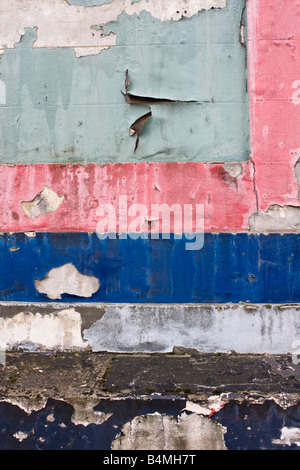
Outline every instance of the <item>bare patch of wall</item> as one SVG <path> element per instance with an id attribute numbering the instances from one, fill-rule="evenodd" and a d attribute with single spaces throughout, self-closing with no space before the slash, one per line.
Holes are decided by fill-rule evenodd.
<path id="1" fill-rule="evenodd" d="M 169 352 L 180 353 L 181 348 L 209 353 L 220 352 L 229 353 L 233 350 L 239 353 L 260 353 L 277 354 L 295 353 L 300 336 L 300 307 L 296 305 L 208 304 L 161 304 L 157 305 L 147 304 L 89 304 L 80 303 L 71 305 L 55 303 L 25 304 L 1 303 L 0 332 L 0 341 L 6 349 L 21 348 L 36 351 L 55 349 L 64 350 L 89 349 L 95 352 L 130 353 L 138 352 L 145 353 L 165 353 Z"/>
<path id="2" fill-rule="evenodd" d="M 224 439 L 226 428 L 200 415 L 182 413 L 177 420 L 169 416 L 159 414 L 155 414 L 135 417 L 131 422 L 125 424 L 122 429 L 120 435 L 117 436 L 112 444 L 112 450 L 180 450 L 226 450 Z"/>
<path id="3" fill-rule="evenodd" d="M 249 220 L 249 227 L 250 231 L 254 232 L 263 233 L 279 232 L 284 233 L 296 233 L 300 231 L 300 207 L 286 205 L 286 206 L 275 205 L 270 206 L 266 211 L 261 211 L 257 213 L 252 214 Z"/>
<path id="4" fill-rule="evenodd" d="M 25 313 L 21 311 L 11 317 L 0 317 L 0 340 L 8 349 L 16 347 L 22 347 L 28 350 L 56 349 L 69 350 L 86 348 L 88 343 L 82 339 L 81 326 L 81 316 L 73 307 L 48 314 L 36 313 Z"/>
<path id="5" fill-rule="evenodd" d="M 24 212 L 28 217 L 32 219 L 40 215 L 44 215 L 50 212 L 55 212 L 64 200 L 64 196 L 60 196 L 55 193 L 52 189 L 45 186 L 43 190 L 31 201 L 21 202 L 21 206 Z"/>
<path id="6" fill-rule="evenodd" d="M 65 265 L 51 269 L 43 280 L 35 280 L 35 286 L 38 292 L 46 294 L 49 299 L 61 299 L 61 295 L 65 293 L 82 297 L 91 297 L 100 287 L 100 281 L 94 276 L 81 274 L 72 263 L 67 263 Z"/>
<path id="7" fill-rule="evenodd" d="M 18 42 L 26 27 L 37 28 L 38 34 L 34 47 L 39 48 L 74 47 L 77 56 L 100 53 L 101 49 L 116 45 L 116 34 L 112 33 L 105 35 L 102 28 L 93 30 L 93 25 L 103 25 L 117 20 L 124 11 L 129 15 L 138 15 L 143 11 L 147 11 L 155 18 L 165 21 L 173 20 L 177 21 L 184 17 L 191 17 L 203 9 L 226 8 L 226 0 L 209 0 L 191 1 L 180 6 L 178 1 L 162 0 L 158 3 L 153 1 L 143 0 L 134 3 L 130 0 L 114 0 L 94 6 L 72 5 L 65 0 L 23 0 L 21 4 L 18 0 L 10 0 L 10 7 L 1 11 L 0 28 L 0 46 L 11 48 Z"/>

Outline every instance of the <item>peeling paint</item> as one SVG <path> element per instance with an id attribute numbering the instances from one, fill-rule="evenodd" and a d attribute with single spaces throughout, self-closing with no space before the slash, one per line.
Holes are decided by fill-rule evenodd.
<path id="1" fill-rule="evenodd" d="M 156 414 L 135 417 L 131 422 L 125 424 L 121 430 L 121 434 L 116 437 L 111 446 L 112 450 L 195 450 L 226 450 L 224 439 L 226 428 L 200 415 L 182 413 L 176 420 L 172 417 L 155 413 Z"/>
<path id="2" fill-rule="evenodd" d="M 131 0 L 114 0 L 110 2 L 102 2 L 95 6 L 83 6 L 78 3 L 71 5 L 64 0 L 23 0 L 21 8 L 19 0 L 10 0 L 9 8 L 2 10 L 0 22 L 0 46 L 14 48 L 14 43 L 18 42 L 26 27 L 37 27 L 38 35 L 34 48 L 78 47 L 82 48 L 114 45 L 114 38 L 111 44 L 107 44 L 107 37 L 99 34 L 91 34 L 91 26 L 97 23 L 103 25 L 117 20 L 124 11 L 129 15 L 140 15 L 142 11 L 147 11 L 154 17 L 162 21 L 179 20 L 183 17 L 189 18 L 201 11 L 213 8 L 226 8 L 226 0 L 211 0 L 191 1 L 182 7 L 178 7 L 178 0 L 160 0 L 160 2 L 143 0 L 132 5 Z M 68 18 L 67 23 L 64 18 Z"/>
<path id="3" fill-rule="evenodd" d="M 295 90 L 292 95 L 292 100 L 293 104 L 298 105 L 300 104 L 300 80 L 297 80 L 292 83 L 292 88 L 295 89 Z"/>
<path id="4" fill-rule="evenodd" d="M 23 411 L 28 415 L 35 411 L 38 411 L 46 407 L 47 402 L 47 398 L 39 395 L 36 396 L 28 398 L 24 397 L 15 397 L 9 396 L 1 399 L 0 402 L 3 403 L 8 403 L 12 405 L 17 407 Z"/>
<path id="5" fill-rule="evenodd" d="M 61 310 L 61 311 L 43 315 L 39 313 L 34 314 L 30 313 L 25 314 L 21 312 L 10 318 L 0 318 L 0 341 L 5 342 L 7 349 L 18 347 L 29 350 L 44 349 L 60 349 L 73 350 L 85 348 L 88 343 L 82 339 L 81 326 L 81 315 L 72 308 Z"/>
<path id="6" fill-rule="evenodd" d="M 59 352 L 48 354 L 14 352 L 8 352 L 9 358 L 6 367 L 0 368 L 1 381 L 0 427 L 3 431 L 0 441 L 0 449 L 59 449 L 148 450 L 175 451 L 217 448 L 232 450 L 299 449 L 299 383 L 293 379 L 274 375 L 271 368 L 264 360 L 264 355 L 213 354 L 195 353 L 191 355 L 125 355 L 95 354 L 87 351 L 71 354 Z M 290 357 L 275 355 L 276 360 L 283 365 L 290 362 Z M 105 390 L 99 388 L 98 382 L 105 377 Z M 151 393 L 149 387 L 156 390 Z"/>
<path id="7" fill-rule="evenodd" d="M 250 231 L 261 233 L 279 232 L 286 233 L 299 233 L 300 229 L 300 207 L 292 206 L 280 206 L 275 204 L 271 206 L 265 211 L 261 211 L 258 213 L 252 214 L 249 220 L 249 227 Z"/>
<path id="8" fill-rule="evenodd" d="M 46 294 L 51 299 L 61 299 L 61 295 L 65 293 L 81 297 L 90 297 L 99 290 L 100 286 L 99 280 L 93 276 L 81 274 L 72 263 L 67 263 L 65 265 L 51 269 L 47 274 L 45 278 L 41 280 L 35 280 L 35 286 L 38 292 Z"/>
<path id="9" fill-rule="evenodd" d="M 47 213 L 56 211 L 64 200 L 64 196 L 59 196 L 50 188 L 44 185 L 44 189 L 31 201 L 25 202 L 21 202 L 21 206 L 24 212 L 28 217 L 32 219 L 38 216 L 47 214 Z"/>
<path id="10" fill-rule="evenodd" d="M 185 409 L 186 411 L 202 415 L 211 417 L 211 415 L 219 411 L 225 405 L 226 401 L 224 401 L 222 394 L 220 397 L 212 396 L 207 398 L 205 401 L 198 403 L 193 402 L 188 400 L 186 403 Z"/>
<path id="11" fill-rule="evenodd" d="M 25 236 L 27 236 L 29 238 L 34 238 L 36 236 L 36 232 L 32 231 L 27 231 L 29 232 L 24 232 Z"/>
<path id="12" fill-rule="evenodd" d="M 75 56 L 78 57 L 84 57 L 90 55 L 96 55 L 100 53 L 102 51 L 116 44 L 116 34 L 112 32 L 110 32 L 110 33 L 106 35 L 101 33 L 101 44 L 100 46 L 96 46 L 74 47 Z"/>
<path id="13" fill-rule="evenodd" d="M 237 162 L 226 162 L 228 163 L 224 163 L 223 166 L 224 170 L 233 178 L 238 178 L 241 174 L 242 176 L 243 169 L 241 163 Z"/>
<path id="14" fill-rule="evenodd" d="M 281 430 L 281 435 L 279 439 L 273 439 L 272 442 L 274 444 L 284 445 L 288 446 L 295 445 L 300 448 L 300 430 L 299 428 L 289 427 L 284 426 Z"/>
<path id="15" fill-rule="evenodd" d="M 299 148 L 300 144 L 299 123 L 299 112 L 297 108 L 297 80 L 299 80 L 299 46 L 298 23 L 299 6 L 292 0 L 283 1 L 277 0 L 272 2 L 272 21 L 268 13 L 270 3 L 266 0 L 260 1 L 248 1 L 247 10 L 248 37 L 249 81 L 249 101 L 250 111 L 251 157 L 255 165 L 255 182 L 257 191 L 258 205 L 257 211 L 266 211 L 271 205 L 288 206 L 295 206 L 299 205 L 298 188 L 294 168 L 296 160 L 292 154 L 293 150 Z"/>
<path id="16" fill-rule="evenodd" d="M 130 134 L 131 136 L 135 134 L 136 134 L 136 142 L 134 151 L 136 151 L 138 147 L 140 134 L 143 126 L 152 115 L 151 111 L 146 114 L 138 118 L 130 127 Z"/>
<path id="17" fill-rule="evenodd" d="M 69 400 L 70 404 L 74 407 L 74 412 L 70 420 L 76 425 L 80 425 L 87 426 L 91 424 L 101 425 L 109 419 L 112 415 L 112 413 L 105 413 L 94 409 L 97 404 L 99 403 L 99 399 L 85 397 L 81 399 L 77 398 Z"/>
<path id="18" fill-rule="evenodd" d="M 96 6 L 71 5 L 65 0 L 23 0 L 21 8 L 19 0 L 10 0 L 10 8 L 5 8 L 0 17 L 0 39 L 5 45 L 0 70 L 1 79 L 6 87 L 6 104 L 1 110 L 3 115 L 0 144 L 0 163 L 115 162 L 160 161 L 249 161 L 249 136 L 247 80 L 247 67 L 244 47 L 240 44 L 238 34 L 241 13 L 246 0 L 168 1 L 143 1 L 131 4 L 130 0 L 120 0 Z M 152 123 L 143 128 L 143 143 L 135 151 L 128 133 L 130 126 L 149 111 L 149 104 L 127 105 L 120 92 L 123 87 L 123 73 L 128 67 L 131 75 L 131 97 L 151 98 Z"/>

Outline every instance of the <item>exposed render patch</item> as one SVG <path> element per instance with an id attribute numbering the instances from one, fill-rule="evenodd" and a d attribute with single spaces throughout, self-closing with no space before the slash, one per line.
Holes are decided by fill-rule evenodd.
<path id="1" fill-rule="evenodd" d="M 139 108 L 125 106 L 120 90 L 124 90 L 123 74 L 128 67 L 133 83 L 131 94 L 143 98 L 153 97 L 152 118 L 145 127 L 145 140 L 137 152 L 138 158 L 150 161 L 232 161 L 249 160 L 249 144 L 248 101 L 245 88 L 247 69 L 244 63 L 245 52 L 237 40 L 240 16 L 245 0 L 231 0 L 226 9 L 217 8 L 220 2 L 210 2 L 215 8 L 195 14 L 192 18 L 181 21 L 163 21 L 153 17 L 148 10 L 152 4 L 157 16 L 163 2 L 137 2 L 134 7 L 145 4 L 146 8 L 131 15 L 120 7 L 128 4 L 120 1 L 94 7 L 72 6 L 66 1 L 11 0 L 9 7 L 15 7 L 14 17 L 10 11 L 2 12 L 0 20 L 5 16 L 6 42 L 1 68 L 1 79 L 6 83 L 10 109 L 3 130 L 1 163 L 86 162 L 113 162 L 136 162 L 137 158 L 133 151 L 135 139 L 128 136 L 130 126 L 135 120 L 149 111 L 146 104 Z M 186 6 L 188 12 L 192 5 L 197 10 L 209 3 L 182 0 L 168 3 L 174 7 L 175 16 L 181 17 L 181 10 Z M 20 26 L 15 32 L 21 40 L 17 43 L 9 40 L 18 19 Z M 99 54 L 102 49 L 113 46 L 117 34 L 117 47 Z M 119 68 L 113 65 L 120 51 Z M 169 101 L 155 101 L 160 98 L 175 100 L 168 106 Z M 197 100 L 196 104 L 185 104 L 189 99 Z M 114 12 L 119 8 L 123 12 L 118 17 Z M 80 59 L 75 56 L 98 54 Z M 129 115 L 129 119 L 124 130 L 124 121 Z M 0 38 L 5 38 L 0 27 Z M 19 60 L 17 69 L 12 65 Z M 69 131 L 64 131 L 67 124 Z"/>
<path id="2" fill-rule="evenodd" d="M 32 219 L 40 215 L 44 215 L 50 212 L 55 212 L 64 200 L 64 195 L 60 196 L 56 193 L 50 188 L 44 185 L 44 189 L 31 201 L 25 202 L 21 202 L 21 206 L 24 211 L 26 215 Z"/>
<path id="3" fill-rule="evenodd" d="M 19 431 L 15 433 L 14 432 L 13 437 L 14 437 L 20 441 L 18 442 L 21 442 L 27 438 L 28 437 L 28 433 L 22 432 L 23 431 Z"/>
<path id="4" fill-rule="evenodd" d="M 131 136 L 135 134 L 136 134 L 136 142 L 134 152 L 137 150 L 139 142 L 139 137 L 143 126 L 146 122 L 152 115 L 151 109 L 149 112 L 144 115 L 140 117 L 130 126 L 130 130 L 129 132 Z M 130 102 L 130 100 L 129 96 L 133 96 L 128 93 L 130 85 L 130 79 L 129 75 L 128 70 L 126 70 L 125 77 L 125 94 L 122 92 L 126 102 Z"/>
<path id="5" fill-rule="evenodd" d="M 187 3 L 179 0 L 143 0 L 133 3 L 129 0 L 95 1 L 88 1 L 84 7 L 79 0 L 74 5 L 65 0 L 23 0 L 20 5 L 20 0 L 10 0 L 8 8 L 1 11 L 0 24 L 0 49 L 2 53 L 1 45 L 14 49 L 14 44 L 18 42 L 26 27 L 37 28 L 38 35 L 34 47 L 39 48 L 74 47 L 77 56 L 98 53 L 104 48 L 112 46 L 116 43 L 116 34 L 104 35 L 102 31 L 91 31 L 92 25 L 99 24 L 103 25 L 117 20 L 123 11 L 129 15 L 140 15 L 144 10 L 162 21 L 179 20 L 183 17 L 191 17 L 200 11 L 226 7 L 226 0 L 192 0 Z M 84 53 L 82 48 L 87 48 Z"/>
<path id="6" fill-rule="evenodd" d="M 28 232 L 24 232 L 25 236 L 27 236 L 29 238 L 35 238 L 36 236 L 36 232 L 34 231 L 30 231 Z"/>
<path id="7" fill-rule="evenodd" d="M 44 279 L 40 280 L 35 280 L 35 286 L 38 292 L 45 294 L 51 299 L 61 299 L 61 294 L 65 294 L 75 295 L 81 297 L 90 297 L 99 289 L 100 285 L 98 278 L 88 275 L 81 274 L 71 262 L 64 265 L 50 270 Z"/>
<path id="8" fill-rule="evenodd" d="M 271 205 L 267 210 L 252 214 L 249 220 L 249 227 L 250 231 L 261 233 L 277 232 L 292 233 L 298 233 L 300 230 L 300 207 L 294 206 L 289 206 Z"/>
<path id="9" fill-rule="evenodd" d="M 88 344 L 82 339 L 81 328 L 81 315 L 72 308 L 62 310 L 62 311 L 44 315 L 40 313 L 33 314 L 20 312 L 11 318 L 0 318 L 0 341 L 5 343 L 8 349 L 22 346 L 23 349 L 34 350 L 37 348 L 48 349 L 70 349 L 85 348 Z"/>
<path id="10" fill-rule="evenodd" d="M 29 415 L 34 411 L 38 411 L 45 407 L 47 403 L 47 398 L 41 396 L 37 394 L 37 396 L 28 398 L 22 397 L 6 397 L 2 399 L 1 398 L 1 402 L 6 402 L 14 406 L 16 406 L 27 413 Z"/>
<path id="11" fill-rule="evenodd" d="M 299 447 L 300 447 L 300 430 L 299 428 L 289 427 L 283 427 L 281 430 L 281 435 L 279 439 L 273 439 L 272 442 L 274 444 L 292 446 L 290 445 L 294 444 Z"/>
<path id="12" fill-rule="evenodd" d="M 76 425 L 80 425 L 87 426 L 92 423 L 97 425 L 101 425 L 111 417 L 113 413 L 105 413 L 94 409 L 97 404 L 99 403 L 99 399 L 95 398 L 87 398 L 85 395 L 83 399 L 77 398 L 69 401 L 74 408 L 74 412 L 72 416 L 71 421 Z"/>
<path id="13" fill-rule="evenodd" d="M 237 162 L 227 162 L 223 164 L 224 171 L 225 170 L 232 178 L 236 178 L 242 174 L 242 167 L 241 163 Z"/>
<path id="14" fill-rule="evenodd" d="M 78 425 L 87 426 L 91 424 L 100 425 L 107 421 L 111 417 L 113 413 L 106 413 L 99 411 L 93 409 L 99 402 L 99 398 L 92 398 L 84 396 L 84 390 L 82 390 L 83 394 L 82 396 L 69 397 L 67 401 L 74 409 L 71 419 L 72 423 Z M 37 396 L 32 396 L 29 398 L 19 397 L 15 398 L 7 397 L 0 402 L 5 402 L 18 407 L 29 415 L 33 412 L 40 411 L 46 408 L 48 397 L 41 397 L 38 393 Z M 46 419 L 47 422 L 55 422 L 55 417 L 53 414 L 49 414 Z M 22 432 L 13 436 L 21 441 L 25 437 Z"/>
<path id="15" fill-rule="evenodd" d="M 136 142 L 134 152 L 137 150 L 139 142 L 139 138 L 142 128 L 144 125 L 152 115 L 152 113 L 151 111 L 137 119 L 131 126 L 130 129 L 130 134 L 131 136 L 135 134 L 136 134 Z"/>
<path id="16" fill-rule="evenodd" d="M 98 54 L 103 50 L 107 49 L 116 43 L 116 34 L 111 32 L 107 35 L 101 34 L 101 41 L 102 45 L 98 46 L 90 46 L 78 47 L 74 47 L 75 56 L 78 57 L 82 57 L 90 55 L 94 55 Z"/>
<path id="17" fill-rule="evenodd" d="M 223 407 L 225 402 L 224 401 L 221 396 L 215 397 L 217 396 L 212 395 L 211 397 L 208 397 L 206 401 L 201 403 L 196 403 L 191 401 L 187 401 L 185 408 L 185 410 L 191 412 L 199 414 L 206 416 L 206 415 L 210 417 L 213 414 L 219 411 Z"/>
<path id="18" fill-rule="evenodd" d="M 214 450 L 226 450 L 224 439 L 226 428 L 200 415 L 183 413 L 177 420 L 169 416 L 155 413 L 142 416 L 138 416 L 124 425 L 121 432 L 115 439 L 112 444 L 112 450 Z"/>

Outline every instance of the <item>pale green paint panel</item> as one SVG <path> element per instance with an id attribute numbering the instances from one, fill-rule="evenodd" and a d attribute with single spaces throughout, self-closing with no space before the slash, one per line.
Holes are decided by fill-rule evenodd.
<path id="1" fill-rule="evenodd" d="M 76 58 L 73 48 L 42 49 L 32 48 L 36 37 L 36 29 L 27 29 L 15 49 L 5 49 L 0 66 L 0 80 L 6 84 L 6 105 L 0 105 L 0 163 L 86 162 L 141 161 L 242 161 L 249 158 L 249 132 L 246 49 L 239 41 L 239 29 L 243 7 L 243 0 L 229 0 L 226 9 L 204 11 L 189 19 L 165 22 L 153 18 L 149 13 L 143 12 L 140 17 L 123 13 L 116 22 L 105 25 L 105 33 L 112 31 L 117 35 L 117 44 L 99 54 Z M 143 127 L 138 148 L 134 154 L 135 136 L 129 136 L 129 128 L 136 119 L 149 111 L 149 105 L 131 105 L 125 102 L 123 95 L 126 68 L 131 80 L 130 92 L 139 96 L 170 99 L 177 102 L 151 105 L 152 116 Z M 193 100 L 197 103 L 184 102 Z"/>

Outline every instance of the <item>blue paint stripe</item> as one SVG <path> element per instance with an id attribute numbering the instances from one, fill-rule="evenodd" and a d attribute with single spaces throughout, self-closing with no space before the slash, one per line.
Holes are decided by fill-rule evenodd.
<path id="1" fill-rule="evenodd" d="M 215 303 L 247 301 L 255 303 L 296 303 L 300 301 L 300 284 L 299 280 L 300 262 L 300 234 L 276 234 L 262 235 L 242 233 L 238 234 L 219 234 L 205 233 L 203 249 L 196 251 L 186 251 L 186 239 L 176 239 L 172 234 L 170 240 L 132 239 L 100 240 L 95 233 L 37 233 L 33 239 L 22 233 L 0 235 L 0 260 L 1 264 L 0 297 L 2 301 L 30 301 L 49 302 L 49 298 L 35 289 L 34 280 L 44 278 L 50 269 L 71 262 L 82 273 L 98 277 L 101 284 L 100 288 L 92 297 L 86 298 L 63 294 L 61 302 L 157 302 L 168 303 L 172 302 L 189 303 L 206 302 Z"/>

